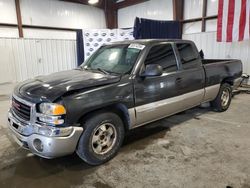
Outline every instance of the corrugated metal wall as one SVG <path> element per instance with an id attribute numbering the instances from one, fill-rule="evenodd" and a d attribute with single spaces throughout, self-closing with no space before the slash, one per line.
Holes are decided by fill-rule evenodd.
<path id="1" fill-rule="evenodd" d="M 104 11 L 98 8 L 91 6 L 83 5 L 75 3 L 71 3 L 63 1 L 55 0 L 20 0 L 21 9 L 22 13 L 23 24 L 33 25 L 46 26 L 58 27 L 73 28 L 80 28 L 97 29 L 102 28 L 100 29 L 106 28 L 106 23 L 105 18 Z"/>
<path id="2" fill-rule="evenodd" d="M 21 81 L 39 75 L 47 74 L 58 71 L 69 69 L 76 67 L 76 32 L 67 31 L 32 29 L 24 29 L 24 39 L 18 39 L 18 29 L 9 27 L 0 27 L 0 83 Z M 101 9 L 84 5 L 56 0 L 20 0 L 22 19 L 23 24 L 30 25 L 47 26 L 69 28 L 84 28 L 91 29 L 106 28 L 106 25 L 104 13 Z M 16 24 L 17 22 L 15 6 L 15 0 L 0 0 L 0 23 L 5 23 Z"/>
<path id="3" fill-rule="evenodd" d="M 238 42 L 228 43 L 223 42 L 221 43 L 216 42 L 216 32 L 203 32 L 205 33 L 185 34 L 183 35 L 183 39 L 186 39 L 191 40 L 195 42 L 199 50 L 201 49 L 204 51 L 205 57 L 206 58 L 219 58 L 221 59 L 226 58 L 230 58 L 241 59 L 243 63 L 243 69 L 244 73 L 250 74 L 250 45 L 249 41 Z"/>
<path id="4" fill-rule="evenodd" d="M 22 20 L 23 24 L 28 25 L 50 26 L 53 27 L 75 28 L 100 29 L 106 28 L 106 25 L 104 11 L 98 8 L 91 6 L 83 5 L 75 3 L 71 3 L 57 0 L 20 0 L 21 11 L 22 15 Z M 17 23 L 16 14 L 15 4 L 15 0 L 0 0 L 0 23 L 8 23 L 15 24 Z"/>
<path id="5" fill-rule="evenodd" d="M 161 20 L 173 20 L 173 9 L 172 0 L 151 0 L 144 3 L 140 3 L 140 4 L 124 8 L 118 10 L 118 27 L 121 28 L 126 28 L 133 27 L 134 25 L 134 21 L 136 17 L 152 19 Z"/>
<path id="6" fill-rule="evenodd" d="M 1 67 L 0 72 L 0 83 L 9 82 L 13 82 L 25 80 L 33 77 L 39 75 L 45 75 L 54 72 L 75 68 L 76 66 L 76 40 L 68 40 L 34 39 L 26 39 L 4 38 L 0 38 L 0 63 Z"/>

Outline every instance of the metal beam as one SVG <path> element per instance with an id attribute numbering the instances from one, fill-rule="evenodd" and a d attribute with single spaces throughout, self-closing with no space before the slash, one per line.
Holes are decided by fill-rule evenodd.
<path id="1" fill-rule="evenodd" d="M 202 21 L 203 18 L 201 17 L 199 18 L 195 18 L 183 20 L 180 21 L 183 23 L 189 23 L 198 21 Z M 204 17 L 204 21 L 205 20 L 217 19 L 218 17 L 218 15 L 214 15 L 212 16 L 208 16 Z"/>
<path id="2" fill-rule="evenodd" d="M 0 26 L 5 27 L 18 27 L 18 25 L 16 24 L 2 23 L 0 23 Z"/>
<path id="3" fill-rule="evenodd" d="M 99 0 L 99 3 L 95 4 L 92 5 L 88 3 L 88 0 L 59 0 L 62 1 L 74 3 L 76 3 L 92 6 L 97 7 L 103 9 L 103 1 L 105 0 Z"/>
<path id="4" fill-rule="evenodd" d="M 64 31 L 72 31 L 74 32 L 80 29 L 81 28 L 68 28 L 52 27 L 46 26 L 30 25 L 22 25 L 22 28 L 37 29 L 51 30 Z M 0 27 L 9 27 L 18 28 L 18 25 L 16 24 L 0 23 Z"/>
<path id="5" fill-rule="evenodd" d="M 22 21 L 21 12 L 20 5 L 20 1 L 19 0 L 15 0 L 16 13 L 17 17 L 18 29 L 19 33 L 19 37 L 22 38 L 23 38 L 23 34 Z"/>
<path id="6" fill-rule="evenodd" d="M 183 20 L 184 8 L 184 0 L 173 0 L 173 20 L 179 21 Z M 184 23 L 180 22 L 180 30 L 181 34 L 183 30 L 183 24 Z"/>
<path id="7" fill-rule="evenodd" d="M 38 29 L 50 30 L 65 31 L 76 31 L 79 29 L 75 28 L 65 28 L 55 27 L 43 26 L 29 25 L 23 25 L 23 28 Z"/>
<path id="8" fill-rule="evenodd" d="M 113 29 L 118 27 L 118 15 L 117 10 L 115 6 L 115 3 L 114 2 L 109 0 L 105 0 L 104 3 L 104 10 L 106 21 L 106 25 L 108 29 Z"/>
<path id="9" fill-rule="evenodd" d="M 206 22 L 205 18 L 207 15 L 207 0 L 203 0 L 202 16 L 202 29 L 201 27 L 202 32 L 205 32 L 206 28 Z"/>
<path id="10" fill-rule="evenodd" d="M 130 6 L 142 3 L 150 0 L 124 0 L 124 1 L 117 3 L 116 2 L 115 8 L 118 9 L 124 8 Z"/>
<path id="11" fill-rule="evenodd" d="M 183 20 L 184 4 L 184 0 L 173 0 L 173 19 L 178 21 Z"/>

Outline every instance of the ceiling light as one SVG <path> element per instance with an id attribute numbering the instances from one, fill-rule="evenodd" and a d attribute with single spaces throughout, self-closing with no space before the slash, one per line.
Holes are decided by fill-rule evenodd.
<path id="1" fill-rule="evenodd" d="M 99 0 L 88 0 L 88 3 L 91 4 L 95 4 L 99 2 Z"/>

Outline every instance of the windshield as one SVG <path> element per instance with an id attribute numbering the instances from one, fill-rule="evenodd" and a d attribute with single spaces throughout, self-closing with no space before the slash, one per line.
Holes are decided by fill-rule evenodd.
<path id="1" fill-rule="evenodd" d="M 115 46 L 106 46 L 102 47 L 95 52 L 82 66 L 84 69 L 89 70 L 98 70 L 104 72 L 110 73 L 123 74 L 130 73 L 134 65 L 141 50 L 142 49 L 135 48 L 130 45 L 117 45 Z"/>

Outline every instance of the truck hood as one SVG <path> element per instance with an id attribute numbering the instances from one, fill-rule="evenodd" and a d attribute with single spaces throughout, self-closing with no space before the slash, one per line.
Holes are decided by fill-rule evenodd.
<path id="1" fill-rule="evenodd" d="M 81 70 L 76 69 L 74 70 L 64 71 L 56 73 L 51 74 L 46 76 L 39 76 L 33 79 L 28 80 L 19 84 L 16 89 L 16 92 L 23 97 L 35 102 L 44 101 L 48 101 L 52 102 L 54 101 L 66 93 L 71 91 L 85 89 L 98 86 L 110 84 L 120 81 L 120 76 L 108 75 Z"/>

